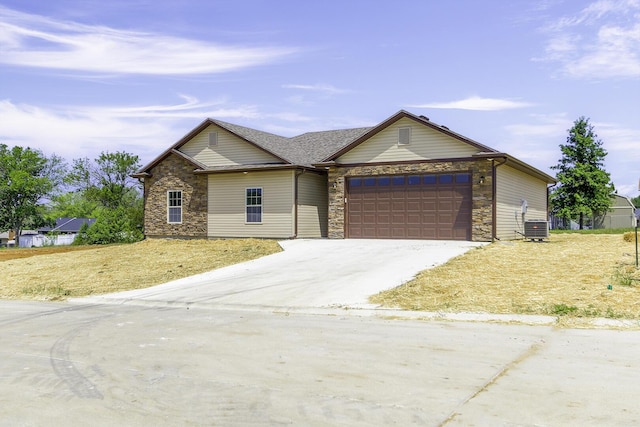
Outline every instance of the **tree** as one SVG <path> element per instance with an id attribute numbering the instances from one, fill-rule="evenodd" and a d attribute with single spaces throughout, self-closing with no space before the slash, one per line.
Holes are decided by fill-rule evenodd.
<path id="1" fill-rule="evenodd" d="M 0 229 L 13 229 L 16 234 L 16 244 L 18 245 L 21 232 L 25 225 L 37 226 L 43 224 L 42 211 L 39 205 L 43 198 L 54 194 L 61 184 L 65 169 L 65 165 L 61 158 L 54 155 L 48 158 L 40 151 L 16 146 L 10 149 L 6 144 L 0 144 Z"/>
<path id="2" fill-rule="evenodd" d="M 573 127 L 568 130 L 569 134 L 566 144 L 560 144 L 562 156 L 557 165 L 551 168 L 558 171 L 557 175 L 558 185 L 551 193 L 551 199 L 552 212 L 566 221 L 573 219 L 578 219 L 580 229 L 584 229 L 585 217 L 602 215 L 610 209 L 612 204 L 612 199 L 615 189 L 609 175 L 604 168 L 604 160 L 607 154 L 606 150 L 602 146 L 602 141 L 598 139 L 588 118 L 582 116 L 574 122 Z"/>
<path id="3" fill-rule="evenodd" d="M 633 204 L 636 208 L 640 208 L 640 196 L 638 196 L 631 199 L 631 200 Z"/>
<path id="4" fill-rule="evenodd" d="M 58 199 L 53 211 L 67 211 L 72 212 L 85 211 L 91 209 L 91 216 L 96 218 L 96 222 L 89 228 L 81 232 L 77 239 L 78 243 L 98 244 L 135 241 L 142 239 L 143 213 L 143 204 L 140 183 L 129 176 L 140 168 L 138 156 L 122 152 L 110 153 L 104 152 L 93 162 L 86 158 L 74 160 L 71 171 L 66 178 L 66 182 L 77 190 L 74 194 Z"/>
<path id="5" fill-rule="evenodd" d="M 139 183 L 129 176 L 138 170 L 140 165 L 138 156 L 123 152 L 110 153 L 102 152 L 93 165 L 88 158 L 74 160 L 71 171 L 67 177 L 67 182 L 83 192 L 86 198 L 95 202 L 104 207 L 114 209 L 131 204 L 140 195 L 140 188 Z"/>

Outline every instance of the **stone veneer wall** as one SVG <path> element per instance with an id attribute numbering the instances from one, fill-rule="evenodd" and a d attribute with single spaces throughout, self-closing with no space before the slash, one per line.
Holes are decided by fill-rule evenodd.
<path id="1" fill-rule="evenodd" d="M 152 176 L 144 179 L 145 213 L 144 211 L 145 233 L 146 237 L 170 237 L 207 238 L 207 196 L 208 188 L 207 183 L 208 179 L 206 175 L 197 175 L 193 174 L 194 165 L 179 157 L 172 154 L 156 166 L 150 171 Z M 167 220 L 167 194 L 168 190 L 181 190 L 183 201 L 182 224 L 169 224 Z"/>
<path id="2" fill-rule="evenodd" d="M 454 172 L 472 172 L 472 194 L 473 199 L 471 232 L 473 241 L 492 241 L 492 225 L 493 187 L 491 162 L 484 159 L 478 160 L 410 163 L 380 165 L 330 166 L 328 177 L 329 189 L 328 238 L 345 238 L 345 177 L 388 175 L 404 174 L 418 172 L 431 172 L 435 173 Z M 485 177 L 484 184 L 479 184 L 481 175 Z"/>

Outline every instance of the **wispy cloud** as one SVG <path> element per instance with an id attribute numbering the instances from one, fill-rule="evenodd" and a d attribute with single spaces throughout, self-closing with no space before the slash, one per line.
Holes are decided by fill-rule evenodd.
<path id="1" fill-rule="evenodd" d="M 78 157 L 94 157 L 102 151 L 109 150 L 123 150 L 137 154 L 142 153 L 142 157 L 155 155 L 185 134 L 189 127 L 198 123 L 206 117 L 239 120 L 243 119 L 252 120 L 263 116 L 254 105 L 231 105 L 223 101 L 201 102 L 192 97 L 183 96 L 185 102 L 172 105 L 132 106 L 50 106 L 44 107 L 25 104 L 15 104 L 8 100 L 0 100 L 0 141 L 9 145 L 27 146 L 40 149 L 47 153 L 55 153 L 69 160 Z"/>
<path id="2" fill-rule="evenodd" d="M 460 100 L 445 102 L 440 102 L 421 104 L 410 105 L 407 107 L 416 108 L 451 109 L 456 109 L 480 111 L 495 111 L 522 108 L 531 106 L 532 104 L 524 102 L 507 99 L 489 98 L 484 98 L 476 96 L 474 96 Z"/>
<path id="3" fill-rule="evenodd" d="M 336 88 L 335 86 L 327 84 L 316 84 L 312 85 L 298 84 L 285 84 L 281 87 L 288 89 L 294 89 L 306 91 L 316 92 L 328 95 L 332 95 L 345 93 L 349 93 L 349 90 Z"/>
<path id="4" fill-rule="evenodd" d="M 153 33 L 123 30 L 102 26 L 83 25 L 79 23 L 58 21 L 41 16 L 23 13 L 0 6 L 0 63 L 18 66 L 68 70 L 104 74 L 190 75 L 226 72 L 276 61 L 296 52 L 296 48 L 277 46 L 240 46 L 226 45 Z"/>
<path id="5" fill-rule="evenodd" d="M 547 24 L 543 29 L 548 38 L 543 57 L 533 59 L 560 63 L 561 73 L 570 77 L 592 79 L 623 77 L 640 77 L 640 24 L 637 20 L 640 16 L 640 0 L 599 0 L 570 16 L 563 17 Z"/>

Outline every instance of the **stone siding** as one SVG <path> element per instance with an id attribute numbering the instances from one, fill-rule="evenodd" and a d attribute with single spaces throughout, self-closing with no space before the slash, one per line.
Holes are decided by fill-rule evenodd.
<path id="1" fill-rule="evenodd" d="M 329 189 L 328 238 L 345 238 L 345 177 L 391 175 L 408 174 L 418 172 L 442 173 L 447 172 L 472 172 L 472 196 L 473 200 L 471 229 L 472 241 L 492 241 L 492 225 L 493 189 L 491 162 L 484 160 L 475 160 L 436 162 L 404 163 L 379 165 L 335 166 L 330 167 L 328 177 Z M 485 177 L 483 185 L 479 183 L 481 175 Z"/>
<path id="2" fill-rule="evenodd" d="M 180 157 L 172 154 L 161 162 L 149 172 L 153 175 L 144 179 L 145 213 L 144 211 L 145 235 L 150 237 L 207 238 L 207 197 L 208 191 L 206 175 L 194 175 L 195 166 Z M 167 217 L 167 194 L 168 190 L 182 190 L 182 224 L 169 224 Z"/>

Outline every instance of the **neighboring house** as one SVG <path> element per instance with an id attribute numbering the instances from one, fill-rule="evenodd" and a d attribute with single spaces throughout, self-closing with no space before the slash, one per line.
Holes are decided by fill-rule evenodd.
<path id="1" fill-rule="evenodd" d="M 145 216 L 145 236 L 152 237 L 224 238 L 229 237 L 290 238 L 362 238 L 439 239 L 485 241 L 517 238 L 526 219 L 547 219 L 547 186 L 556 182 L 551 176 L 505 153 L 499 152 L 432 122 L 428 118 L 400 111 L 374 127 L 305 133 L 296 137 L 288 138 L 213 119 L 207 119 L 134 175 L 144 182 Z"/>
<path id="2" fill-rule="evenodd" d="M 11 231 L 8 231 L 0 233 L 0 247 L 6 247 L 10 245 L 15 243 L 14 237 L 14 233 Z"/>
<path id="3" fill-rule="evenodd" d="M 90 226 L 97 220 L 93 218 L 73 218 L 57 218 L 55 227 L 43 227 L 38 230 L 41 234 L 55 233 L 56 234 L 77 234 L 85 223 Z"/>
<path id="4" fill-rule="evenodd" d="M 56 218 L 56 227 L 43 227 L 35 231 L 23 231 L 20 238 L 19 247 L 35 247 L 50 246 L 69 245 L 73 243 L 77 234 L 84 223 L 91 225 L 97 220 L 90 218 Z"/>
<path id="5" fill-rule="evenodd" d="M 635 207 L 629 198 L 615 194 L 612 198 L 612 208 L 604 216 L 597 218 L 594 221 L 595 228 L 613 229 L 618 228 L 628 228 L 635 227 Z"/>

